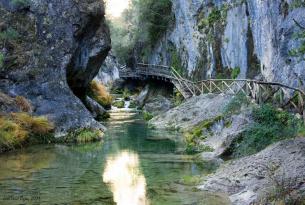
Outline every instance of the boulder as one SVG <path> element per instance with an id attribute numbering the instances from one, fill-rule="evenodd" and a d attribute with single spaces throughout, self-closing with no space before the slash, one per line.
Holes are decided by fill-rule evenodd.
<path id="1" fill-rule="evenodd" d="M 285 205 L 288 200 L 295 200 L 296 204 L 300 204 L 297 201 L 305 197 L 305 138 L 296 138 L 279 142 L 268 147 L 264 150 L 254 155 L 231 161 L 231 162 L 224 164 L 213 174 L 207 177 L 207 179 L 198 187 L 202 190 L 225 193 L 229 195 L 231 200 L 234 205 L 241 205 L 260 204 L 264 204 L 265 199 L 273 199 L 282 200 L 281 203 Z"/>
<path id="2" fill-rule="evenodd" d="M 223 110 L 233 97 L 233 96 L 221 94 L 222 95 L 214 94 L 205 94 L 199 96 L 193 97 L 189 99 L 185 102 L 179 106 L 172 109 L 153 118 L 150 122 L 153 126 L 160 128 L 176 128 L 187 130 L 190 129 L 199 123 L 205 120 L 214 118 L 222 114 Z"/>
<path id="3" fill-rule="evenodd" d="M 61 136 L 66 134 L 72 130 L 84 127 L 98 129 L 103 129 L 104 127 L 98 123 L 84 105 L 86 98 L 85 94 L 90 81 L 95 77 L 99 70 L 110 49 L 110 38 L 104 15 L 105 11 L 102 1 L 96 0 L 88 0 L 78 1 L 74 0 L 56 1 L 28 1 L 27 7 L 12 7 L 13 1 L 0 0 L 0 22 L 4 22 L 16 35 L 17 40 L 11 39 L 4 44 L 0 42 L 0 50 L 4 52 L 5 58 L 4 66 L 0 70 L 0 90 L 12 97 L 23 96 L 31 102 L 33 106 L 34 115 L 45 115 L 55 124 L 57 136 Z"/>

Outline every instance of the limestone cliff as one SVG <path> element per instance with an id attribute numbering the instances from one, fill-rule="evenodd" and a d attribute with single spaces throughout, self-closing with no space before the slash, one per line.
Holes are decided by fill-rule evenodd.
<path id="1" fill-rule="evenodd" d="M 233 70 L 236 69 L 240 70 L 239 78 L 252 78 L 260 73 L 265 80 L 282 82 L 294 86 L 304 86 L 305 78 L 304 65 L 305 67 L 304 54 L 304 43 L 305 12 L 304 1 L 294 0 L 192 0 L 188 1 L 182 0 L 173 0 L 173 11 L 176 20 L 174 25 L 167 32 L 155 47 L 149 59 L 150 63 L 163 64 L 171 65 L 169 64 L 181 65 L 190 76 L 201 79 L 203 78 L 230 77 Z"/>
<path id="2" fill-rule="evenodd" d="M 66 133 L 71 130 L 82 127 L 91 127 L 103 129 L 102 125 L 95 121 L 80 99 L 85 99 L 85 94 L 89 83 L 97 74 L 101 65 L 106 57 L 110 48 L 110 40 L 108 28 L 105 22 L 104 13 L 104 6 L 101 0 L 67 0 L 63 1 L 57 0 L 24 0 L 18 1 L 4 0 L 0 0 L 0 25 L 1 39 L 0 50 L 3 61 L 0 65 L 0 90 L 10 96 L 23 96 L 27 98 L 33 106 L 34 114 L 41 115 L 46 115 L 49 119 L 55 123 L 57 135 L 59 136 Z"/>

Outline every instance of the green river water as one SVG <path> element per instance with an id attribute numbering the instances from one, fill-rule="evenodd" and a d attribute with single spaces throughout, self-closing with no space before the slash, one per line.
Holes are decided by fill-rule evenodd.
<path id="1" fill-rule="evenodd" d="M 38 204 L 49 205 L 55 204 L 80 205 L 86 204 L 91 205 L 97 204 L 140 205 L 221 205 L 228 204 L 226 200 L 220 195 L 197 191 L 195 184 L 205 175 L 213 170 L 213 166 L 194 161 L 192 156 L 182 154 L 184 144 L 178 140 L 159 140 L 167 136 L 175 136 L 180 139 L 179 134 L 150 129 L 137 113 L 128 112 L 113 112 L 107 124 L 108 129 L 102 142 L 79 145 L 40 145 L 9 153 L 0 155 L 0 205 Z"/>

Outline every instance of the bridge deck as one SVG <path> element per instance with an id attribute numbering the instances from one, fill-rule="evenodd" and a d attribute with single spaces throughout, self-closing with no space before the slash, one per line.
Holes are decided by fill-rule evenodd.
<path id="1" fill-rule="evenodd" d="M 248 79 L 210 79 L 199 81 L 192 81 L 183 77 L 173 68 L 167 66 L 146 64 L 138 64 L 136 69 L 125 68 L 121 69 L 119 74 L 121 78 L 140 78 L 144 79 L 149 78 L 158 78 L 162 80 L 171 81 L 182 94 L 186 98 L 206 93 L 222 93 L 235 95 L 239 93 L 242 93 L 250 97 L 260 104 L 269 102 L 279 107 L 293 111 L 303 115 L 305 121 L 305 93 L 303 90 L 276 82 L 267 82 Z"/>

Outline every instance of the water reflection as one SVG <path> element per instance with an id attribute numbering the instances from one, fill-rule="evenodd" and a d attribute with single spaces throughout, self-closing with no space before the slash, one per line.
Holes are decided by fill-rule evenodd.
<path id="1" fill-rule="evenodd" d="M 119 205 L 149 205 L 148 201 L 146 197 L 146 181 L 144 176 L 141 172 L 139 166 L 139 158 L 137 154 L 129 151 L 123 151 L 118 154 L 114 156 L 109 157 L 106 163 L 106 167 L 103 174 L 103 181 L 109 185 L 113 194 L 114 201 Z"/>

